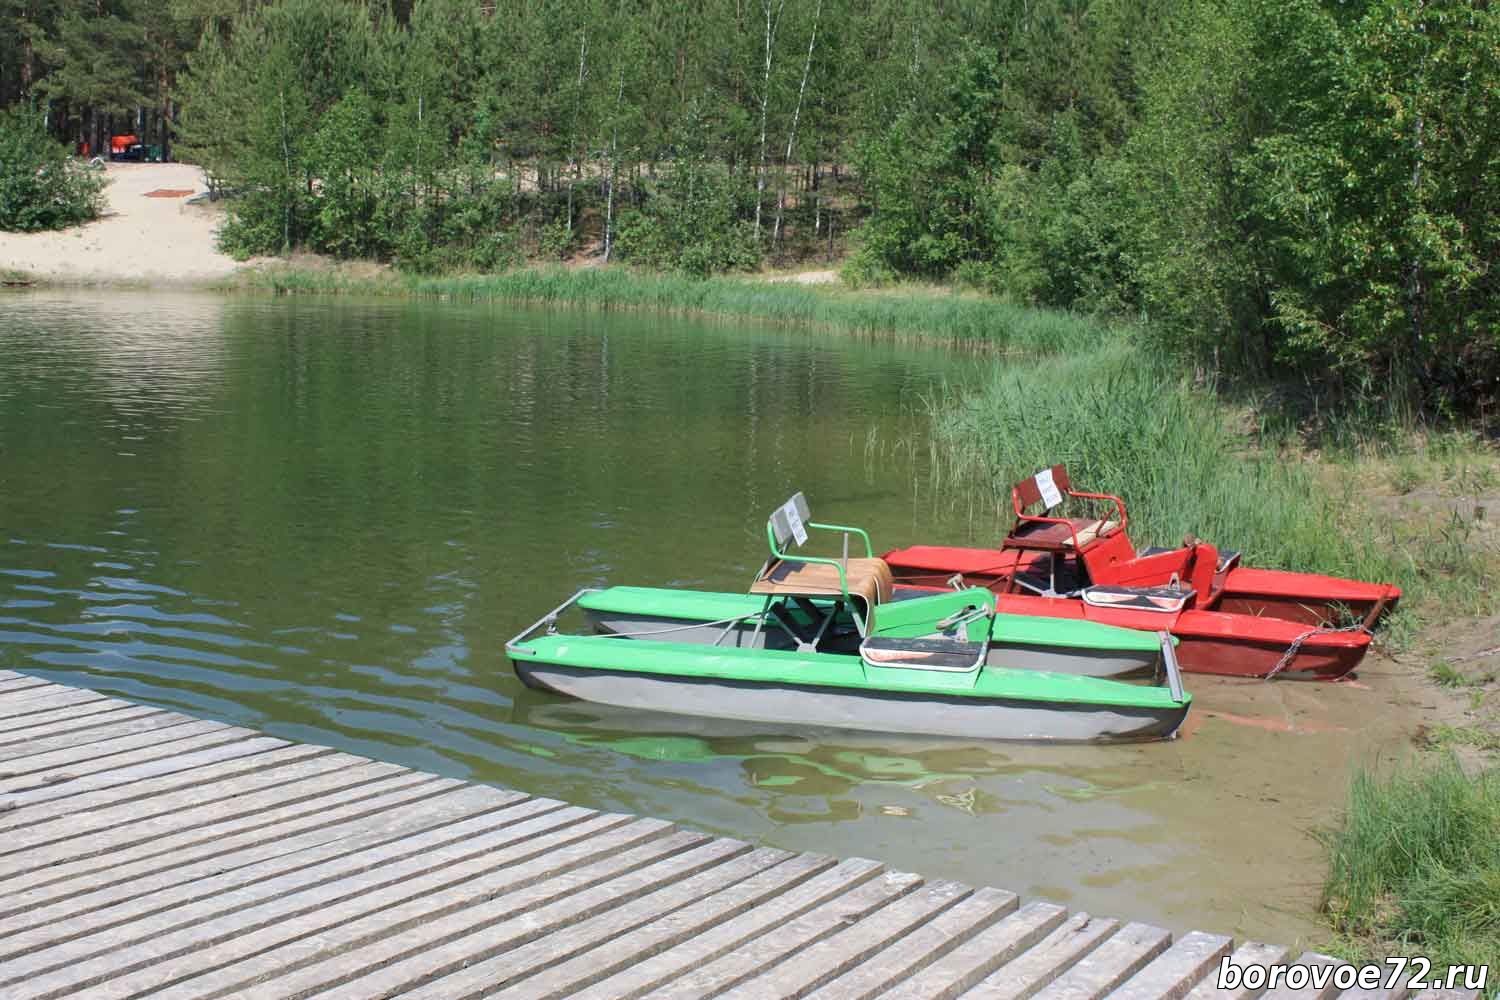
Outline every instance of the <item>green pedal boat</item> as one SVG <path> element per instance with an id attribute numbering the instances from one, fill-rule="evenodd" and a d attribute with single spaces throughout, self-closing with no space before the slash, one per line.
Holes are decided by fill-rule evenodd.
<path id="1" fill-rule="evenodd" d="M 624 586 L 586 592 L 576 603 L 597 633 L 741 649 L 800 650 L 832 608 L 835 598 L 807 598 L 808 609 L 794 599 L 769 605 L 760 595 Z M 1042 670 L 1092 677 L 1123 679 L 1147 677 L 1163 669 L 1161 643 L 1154 633 L 1077 620 L 994 613 L 994 595 L 982 587 L 959 591 L 946 616 L 989 609 L 993 622 L 985 659 L 987 666 Z M 873 634 L 897 638 L 918 638 L 933 631 L 932 592 L 896 589 L 893 602 L 878 605 Z M 846 611 L 836 615 L 815 648 L 825 652 L 857 652 L 862 639 L 854 616 Z"/>
<path id="2" fill-rule="evenodd" d="M 898 604 L 915 605 L 899 626 L 863 635 L 852 652 L 823 652 L 811 643 L 794 650 L 705 642 L 689 628 L 643 636 L 558 633 L 556 623 L 566 611 L 606 591 L 585 589 L 506 644 L 519 679 L 531 687 L 588 701 L 630 708 L 707 717 L 980 739 L 1080 742 L 1164 739 L 1176 735 L 1191 705 L 1191 696 L 1183 690 L 1169 636 L 1157 636 L 1160 670 L 1155 683 L 1131 683 L 1070 674 L 995 666 L 988 662 L 995 615 L 974 607 L 969 592 L 956 592 Z M 792 618 L 803 610 L 795 600 L 771 601 L 770 614 Z M 816 628 L 835 620 L 831 613 L 799 624 Z"/>

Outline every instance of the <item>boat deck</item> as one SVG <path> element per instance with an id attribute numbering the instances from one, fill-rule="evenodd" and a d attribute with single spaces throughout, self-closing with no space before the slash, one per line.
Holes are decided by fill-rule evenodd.
<path id="1" fill-rule="evenodd" d="M 607 813 L 297 743 L 0 670 L 0 995 L 12 1000 L 62 998 L 519 997 L 953 998 L 1199 998 L 1255 995 L 1216 992 L 1211 981 L 1223 955 L 1245 965 L 1292 960 L 1286 949 L 1195 931 L 1176 938 L 1161 928 L 1078 912 L 1011 893 L 888 870 L 876 861 L 794 853 L 695 832 L 661 820 Z M 1354 992 L 1344 997 L 1402 997 L 1405 992 Z M 1309 989 L 1266 996 L 1332 997 Z M 1472 996 L 1428 991 L 1423 998 Z"/>

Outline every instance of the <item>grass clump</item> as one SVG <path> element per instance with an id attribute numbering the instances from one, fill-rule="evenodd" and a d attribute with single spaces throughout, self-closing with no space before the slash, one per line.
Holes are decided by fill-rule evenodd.
<path id="1" fill-rule="evenodd" d="M 1026 308 L 988 299 L 922 290 L 871 295 L 817 287 L 730 278 L 700 278 L 674 273 L 647 273 L 621 267 L 574 269 L 554 267 L 521 269 L 503 273 L 428 276 L 400 273 L 361 278 L 337 272 L 271 268 L 251 275 L 250 286 L 283 294 L 390 294 L 472 301 L 505 301 L 599 309 L 637 309 L 812 326 L 859 334 L 896 336 L 1042 355 L 1095 347 L 1119 336 L 1094 322 L 1060 312 Z"/>
<path id="2" fill-rule="evenodd" d="M 1453 963 L 1481 963 L 1500 970 L 1500 768 L 1475 777 L 1467 776 L 1450 755 L 1433 764 L 1405 769 L 1384 778 L 1365 773 L 1355 776 L 1341 827 L 1324 835 L 1332 859 L 1322 901 L 1325 915 L 1340 938 L 1339 949 L 1352 959 L 1366 959 L 1382 954 L 1423 954 L 1440 970 Z"/>
<path id="3" fill-rule="evenodd" d="M 1439 686 L 1449 688 L 1457 688 L 1466 686 L 1471 682 L 1450 660 L 1440 659 L 1433 662 L 1429 667 L 1428 674 L 1430 679 Z"/>

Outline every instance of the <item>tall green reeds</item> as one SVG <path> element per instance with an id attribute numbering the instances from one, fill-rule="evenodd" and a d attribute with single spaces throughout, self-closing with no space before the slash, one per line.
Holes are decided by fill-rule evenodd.
<path id="1" fill-rule="evenodd" d="M 1376 952 L 1425 955 L 1442 971 L 1449 963 L 1487 963 L 1493 976 L 1500 975 L 1500 769 L 1492 769 L 1478 777 L 1468 777 L 1451 756 L 1433 765 L 1406 769 L 1384 778 L 1362 772 L 1354 780 L 1342 825 L 1325 836 L 1332 859 L 1322 907 L 1353 958 L 1367 958 Z"/>
<path id="2" fill-rule="evenodd" d="M 928 291 L 861 293 L 792 284 L 727 278 L 700 279 L 673 273 L 652 274 L 616 267 L 588 269 L 540 268 L 496 274 L 428 277 L 406 274 L 369 278 L 295 269 L 270 269 L 252 275 L 250 285 L 280 293 L 394 294 L 471 301 L 506 301 L 602 309 L 637 309 L 813 326 L 867 335 L 881 334 L 943 342 L 982 345 L 988 348 L 1042 355 L 1096 348 L 1120 336 L 1091 321 L 1065 313 L 1021 307 L 989 299 Z"/>

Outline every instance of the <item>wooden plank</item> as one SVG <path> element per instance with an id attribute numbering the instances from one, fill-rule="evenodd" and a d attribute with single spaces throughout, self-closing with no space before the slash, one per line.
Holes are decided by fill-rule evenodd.
<path id="1" fill-rule="evenodd" d="M 952 881 L 942 881 L 927 885 L 894 901 L 799 953 L 794 961 L 781 963 L 759 976 L 748 979 L 721 996 L 729 1000 L 755 1000 L 768 996 L 803 996 L 868 960 L 873 955 L 894 944 L 974 894 L 972 887 Z"/>
<path id="2" fill-rule="evenodd" d="M 1034 946 L 993 972 L 964 995 L 964 1000 L 1026 1000 L 1053 982 L 1083 957 L 1093 951 L 1118 930 L 1120 925 L 1117 920 L 1094 917 L 1083 911 L 1071 916 Z"/>
<path id="3" fill-rule="evenodd" d="M 0 729 L 6 728 L 10 720 L 41 712 L 67 707 L 112 700 L 94 692 L 69 688 L 54 690 L 49 688 L 18 692 L 0 699 Z"/>
<path id="4" fill-rule="evenodd" d="M 0 879 L 39 867 L 110 852 L 124 851 L 138 844 L 147 844 L 162 836 L 237 818 L 252 822 L 261 810 L 317 796 L 327 784 L 314 781 L 332 772 L 335 784 L 344 779 L 338 774 L 350 766 L 335 758 L 320 756 L 250 772 L 206 789 L 197 786 L 139 802 L 123 802 L 82 814 L 66 816 L 9 831 L 0 842 Z M 402 770 L 396 764 L 357 764 L 361 780 L 367 781 Z"/>
<path id="5" fill-rule="evenodd" d="M 265 937 L 298 936 L 296 918 L 324 920 L 346 902 L 377 906 L 369 900 L 417 894 L 448 883 L 445 871 L 456 855 L 479 859 L 490 852 L 491 838 L 463 828 L 456 837 L 453 824 L 446 823 L 290 874 L 220 893 L 214 898 L 171 908 L 51 948 L 32 951 L 9 960 L 1 973 L 9 977 L 0 987 L 9 1000 L 68 995 L 84 990 L 95 1000 L 152 991 L 183 977 L 262 951 Z M 496 791 L 468 785 L 461 792 Z"/>
<path id="6" fill-rule="evenodd" d="M 902 873 L 884 873 L 852 890 L 812 909 L 797 919 L 770 930 L 717 959 L 690 970 L 662 985 L 653 995 L 678 1000 L 715 996 L 768 969 L 792 955 L 826 938 L 918 888 L 923 881 L 918 876 Z"/>
<path id="7" fill-rule="evenodd" d="M 1066 909 L 1055 904 L 1033 901 L 954 949 L 946 956 L 925 968 L 885 995 L 893 1000 L 947 1000 L 964 992 L 1049 934 L 1066 918 Z"/>
<path id="8" fill-rule="evenodd" d="M 379 968 L 412 952 L 411 938 L 427 933 L 438 922 L 481 905 L 505 906 L 503 917 L 533 909 L 558 896 L 628 870 L 643 857 L 656 857 L 674 848 L 666 842 L 670 826 L 657 821 L 635 821 L 617 814 L 592 814 L 571 825 L 529 836 L 527 841 L 491 854 L 487 870 L 475 862 L 446 872 L 463 880 L 444 891 L 408 893 L 402 900 L 391 891 L 357 898 L 318 916 L 299 918 L 284 929 L 277 945 L 197 977 L 176 990 L 179 995 L 194 996 L 228 989 L 230 995 L 271 992 L 288 996 L 340 983 L 358 974 L 363 967 Z M 235 944 L 250 952 L 267 937 L 258 934 Z M 285 977 L 269 988 L 262 981 L 279 976 Z M 639 851 L 642 844 L 651 846 L 648 854 Z"/>
<path id="9" fill-rule="evenodd" d="M 1170 933 L 1163 929 L 1132 921 L 1085 957 L 1072 968 L 1035 996 L 1046 1000 L 1098 1000 L 1112 991 L 1166 949 L 1172 939 Z"/>
<path id="10" fill-rule="evenodd" d="M 885 867 L 868 859 L 855 858 L 844 861 L 791 890 L 777 895 L 726 921 L 639 961 L 629 967 L 577 992 L 576 1000 L 626 1000 L 639 997 L 723 956 L 827 903 L 852 892 L 883 873 Z"/>
<path id="11" fill-rule="evenodd" d="M 1216 967 L 1207 973 L 1201 981 L 1188 995 L 1190 1000 L 1248 1000 L 1259 995 L 1265 988 L 1265 979 L 1260 980 L 1259 987 L 1251 987 L 1244 984 L 1242 974 L 1240 985 L 1234 989 L 1220 989 L 1217 984 L 1219 971 Z M 1273 965 L 1285 963 L 1289 958 L 1290 952 L 1288 948 L 1252 942 L 1248 942 L 1235 950 L 1230 957 L 1230 964 L 1241 968 L 1256 967 L 1268 969 Z"/>
<path id="12" fill-rule="evenodd" d="M 60 840 L 81 838 L 96 830 L 149 821 L 171 812 L 188 819 L 185 810 L 199 808 L 314 776 L 351 768 L 362 768 L 371 776 L 402 771 L 399 765 L 376 763 L 348 755 L 327 752 L 318 754 L 281 755 L 263 766 L 250 767 L 246 762 L 235 768 L 221 768 L 216 780 L 186 783 L 180 779 L 154 782 L 150 794 L 140 795 L 142 783 L 35 804 L 22 803 L 3 819 L 7 836 L 0 840 L 0 866 L 6 863 L 2 858 L 21 850 Z M 297 790 L 286 791 L 283 804 L 293 801 Z"/>
<path id="13" fill-rule="evenodd" d="M 565 960 L 554 960 L 542 971 L 516 988 L 520 995 L 541 999 L 571 997 L 583 989 L 722 924 L 832 868 L 836 861 L 823 855 L 797 854 L 765 871 L 631 931 L 628 935 L 619 935 L 605 941 L 585 953 Z"/>
<path id="14" fill-rule="evenodd" d="M 158 712 L 74 729 L 49 735 L 39 735 L 0 748 L 0 766 L 14 773 L 14 764 L 49 751 L 88 747 L 94 744 L 104 744 L 118 738 L 150 732 L 158 733 L 164 738 L 170 738 L 175 727 L 201 723 L 173 713 Z"/>
<path id="15" fill-rule="evenodd" d="M 166 742 L 157 743 L 90 760 L 67 760 L 61 757 L 45 770 L 26 769 L 26 773 L 16 773 L 16 769 L 0 772 L 0 796 L 76 781 L 81 777 L 133 766 L 140 763 L 254 738 L 261 739 L 247 730 L 219 726 L 211 731 Z"/>
<path id="16" fill-rule="evenodd" d="M 0 670 L 0 678 L 8 680 L 29 676 L 10 670 Z"/>
<path id="17" fill-rule="evenodd" d="M 471 951 L 497 939 L 513 944 L 545 932 L 538 915 L 549 903 L 639 870 L 709 842 L 705 834 L 673 833 L 670 823 L 614 815 L 595 816 L 562 834 L 574 838 L 559 850 L 549 851 L 561 838 L 541 838 L 551 844 L 523 843 L 460 867 L 413 883 L 393 884 L 388 892 L 353 894 L 331 907 L 313 906 L 295 918 L 261 926 L 249 934 L 235 927 L 215 940 L 214 969 L 205 976 L 203 951 L 184 952 L 121 983 L 112 983 L 103 1000 L 195 973 L 199 975 L 153 995 L 154 1000 L 181 1000 L 185 997 L 226 994 L 217 983 L 249 974 L 258 985 L 230 987 L 226 995 L 305 995 L 315 987 L 334 986 L 327 997 L 338 996 L 344 983 L 377 971 L 383 993 L 409 978 L 417 963 L 472 962 L 488 953 Z M 259 980 L 290 970 L 291 975 L 270 985 Z M 367 997 L 372 989 L 364 980 L 354 994 Z M 383 951 L 387 959 L 371 963 L 369 956 Z M 348 949 L 353 945 L 375 945 L 371 948 Z M 464 946 L 449 943 L 466 938 Z"/>
<path id="18" fill-rule="evenodd" d="M 96 712 L 74 712 L 67 709 L 60 717 L 47 722 L 22 727 L 8 728 L 0 732 L 0 748 L 7 749 L 39 739 L 110 725 L 132 719 L 155 716 L 172 716 L 177 714 L 146 706 L 134 706 L 118 707 L 108 706 Z M 34 719 L 53 713 L 40 713 L 26 718 Z"/>
<path id="19" fill-rule="evenodd" d="M 19 675 L 11 677 L 0 677 L 0 695 L 4 695 L 30 688 L 47 686 L 51 683 L 38 678 Z"/>
<path id="20" fill-rule="evenodd" d="M 0 880 L 0 918 L 11 912 L 11 899 L 43 899 L 78 891 L 78 886 L 102 887 L 189 856 L 207 858 L 280 835 L 318 827 L 323 809 L 336 816 L 342 803 L 360 809 L 362 802 L 409 783 L 420 790 L 413 801 L 445 793 L 459 782 L 416 772 L 400 772 L 387 779 L 355 785 L 346 791 L 332 791 L 329 797 L 309 799 L 290 806 L 272 808 L 257 816 L 254 824 L 235 820 L 162 836 L 123 852 L 98 853 L 69 862 L 59 863 Z"/>
<path id="21" fill-rule="evenodd" d="M 1192 930 L 1111 993 L 1110 1000 L 1179 1000 L 1192 990 L 1195 984 L 1232 951 L 1232 938 Z"/>
<path id="22" fill-rule="evenodd" d="M 1284 982 L 1262 994 L 1263 1000 L 1324 1000 L 1335 995 L 1338 991 L 1330 974 L 1321 990 L 1310 981 L 1304 988 L 1294 989 L 1288 986 Z M 1342 963 L 1333 957 L 1313 952 L 1305 952 L 1296 959 L 1296 964 L 1312 967 L 1326 967 L 1330 970 Z"/>
<path id="23" fill-rule="evenodd" d="M 174 720 L 171 725 L 157 732 L 137 733 L 6 760 L 0 764 L 11 777 L 22 777 L 60 768 L 74 769 L 88 762 L 113 756 L 142 748 L 159 746 L 195 736 L 214 734 L 232 728 L 223 723 L 199 720 Z M 255 735 L 252 731 L 240 729 L 239 733 L 245 738 Z"/>
<path id="24" fill-rule="evenodd" d="M 229 776 L 280 765 L 284 762 L 334 754 L 326 748 L 291 744 L 268 737 L 251 740 L 223 744 L 203 750 L 193 750 L 64 781 L 42 782 L 9 793 L 4 799 L 12 808 L 26 811 L 9 815 L 0 814 L 0 830 L 31 824 L 30 816 L 60 815 L 73 811 L 73 803 L 91 800 L 95 796 L 110 796 L 108 802 L 146 798 L 163 790 L 211 783 Z"/>
<path id="25" fill-rule="evenodd" d="M 550 919 L 553 927 L 566 927 L 566 933 L 551 933 L 470 964 L 432 981 L 408 994 L 414 1000 L 478 995 L 511 998 L 536 995 L 531 977 L 612 940 L 633 938 L 636 929 L 742 882 L 791 857 L 789 852 L 766 848 L 750 851 L 744 843 L 720 837 L 693 852 L 677 856 L 654 866 L 659 887 L 582 920 L 573 920 L 573 913 L 596 909 L 584 892 L 538 912 L 537 919 Z M 693 857 L 700 852 L 716 860 L 706 869 Z M 501 927 L 484 933 L 486 950 L 492 948 L 491 933 L 505 933 Z M 598 890 L 615 893 L 614 882 Z"/>
<path id="26" fill-rule="evenodd" d="M 78 695 L 89 700 L 101 699 L 109 697 L 91 690 L 61 685 L 49 684 L 42 687 L 0 695 L 0 712 L 12 706 L 54 698 L 60 702 L 73 703 Z"/>
<path id="27" fill-rule="evenodd" d="M 398 808 L 413 827 L 420 825 L 424 813 L 416 806 L 452 787 L 429 775 L 406 771 L 375 782 L 335 790 L 305 806 L 295 819 L 247 831 L 230 828 L 229 835 L 180 845 L 176 836 L 151 845 L 151 851 L 139 860 L 52 879 L 34 888 L 0 894 L 0 934 L 14 933 L 49 919 L 62 919 L 100 905 L 113 904 L 277 856 L 337 841 L 369 842 L 384 833 L 383 824 L 372 832 L 365 821 L 379 813 Z"/>
<path id="28" fill-rule="evenodd" d="M 367 820 L 359 836 L 328 836 L 294 849 L 277 842 L 275 852 L 261 858 L 237 859 L 214 858 L 214 866 L 196 878 L 184 878 L 172 869 L 145 880 L 146 886 L 123 883 L 84 897 L 68 898 L 53 908 L 68 913 L 66 926 L 53 925 L 26 914 L 31 929 L 0 934 L 0 960 L 132 923 L 199 904 L 209 904 L 231 893 L 242 892 L 241 901 L 253 899 L 267 884 L 298 885 L 294 875 L 304 874 L 308 883 L 318 882 L 317 871 L 340 873 L 331 863 L 350 860 L 398 841 L 438 830 L 445 845 L 473 836 L 492 846 L 503 846 L 538 830 L 535 823 L 527 823 L 540 809 L 552 812 L 563 804 L 545 800 L 526 801 L 519 793 L 511 793 L 512 804 L 504 810 L 473 815 L 478 792 L 489 790 L 455 783 L 441 796 L 425 799 L 421 811 L 393 810 L 372 824 Z M 545 824 L 556 827 L 592 814 L 579 809 L 574 817 L 547 816 Z M 495 829 L 517 827 L 500 837 L 492 836 Z"/>
<path id="29" fill-rule="evenodd" d="M 28 733 L 48 727 L 97 716 L 103 717 L 113 713 L 129 711 L 163 711 L 153 707 L 109 700 L 95 702 L 29 714 L 15 718 L 0 720 L 0 740 L 7 741 L 24 738 Z"/>
<path id="30" fill-rule="evenodd" d="M 440 952 L 417 955 L 380 971 L 376 981 L 401 993 L 407 1000 L 447 1000 L 484 995 L 487 980 L 499 971 L 490 959 L 519 949 L 542 938 L 567 931 L 571 935 L 573 927 L 624 902 L 633 902 L 656 888 L 691 877 L 744 853 L 749 847 L 742 842 L 723 838 L 705 839 L 653 863 L 632 870 L 604 884 L 567 895 L 531 912 L 453 941 Z M 332 991 L 326 1000 L 343 1000 L 367 996 L 374 983 L 360 978 Z M 680 832 L 677 837 L 696 836 Z"/>
<path id="31" fill-rule="evenodd" d="M 155 798 L 191 789 L 209 789 L 241 779 L 247 775 L 315 760 L 326 761 L 323 771 L 372 763 L 368 760 L 315 747 L 284 745 L 263 752 L 220 760 L 189 755 L 207 762 L 163 775 L 116 783 L 73 782 L 62 785 L 44 785 L 26 793 L 18 793 L 5 799 L 13 805 L 9 811 L 0 813 L 0 834 L 68 817 L 82 818 L 112 807 L 133 804 L 139 816 Z M 72 789 L 71 794 L 59 794 L 63 788 Z"/>
<path id="32" fill-rule="evenodd" d="M 1013 893 L 991 888 L 982 888 L 927 924 L 808 994 L 809 1000 L 863 1000 L 880 994 L 945 956 L 956 947 L 1017 909 L 1017 897 Z"/>

